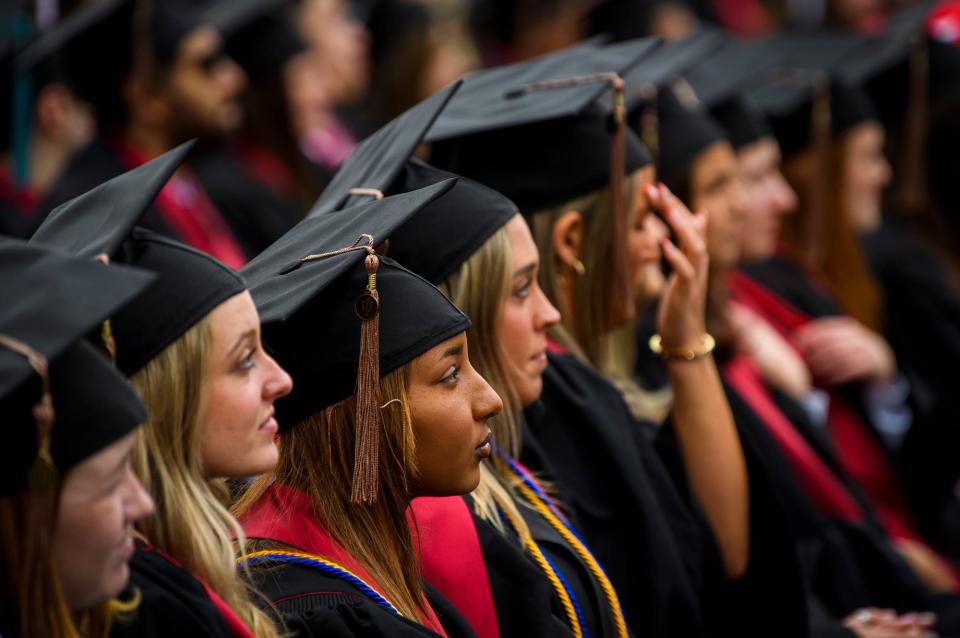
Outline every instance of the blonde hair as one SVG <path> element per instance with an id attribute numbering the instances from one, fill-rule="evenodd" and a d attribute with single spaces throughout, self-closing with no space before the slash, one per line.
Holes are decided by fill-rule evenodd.
<path id="1" fill-rule="evenodd" d="M 272 473 L 261 476 L 242 494 L 233 507 L 233 512 L 239 517 L 249 510 L 273 483 L 302 492 L 310 498 L 314 516 L 334 540 L 370 574 L 385 595 L 405 617 L 413 619 L 426 610 L 421 577 L 407 518 L 410 496 L 410 484 L 417 476 L 413 423 L 408 407 L 409 363 L 403 367 L 380 377 L 380 396 L 383 403 L 378 471 L 379 489 L 376 502 L 369 504 L 354 504 L 351 499 L 356 430 L 356 399 L 351 397 L 311 415 L 280 436 L 280 460 Z M 267 543 L 263 547 L 275 547 L 276 543 Z"/>
<path id="2" fill-rule="evenodd" d="M 201 450 L 202 423 L 200 417 L 205 400 L 204 387 L 212 339 L 209 318 L 205 317 L 153 359 L 130 379 L 148 409 L 149 421 L 139 434 L 134 459 L 136 472 L 156 503 L 156 514 L 138 523 L 138 529 L 158 548 L 174 557 L 215 591 L 258 638 L 278 636 L 272 621 L 251 601 L 248 587 L 238 574 L 234 562 L 233 536 L 243 543 L 242 529 L 224 505 L 229 495 L 224 481 L 206 478 L 202 467 Z"/>
<path id="3" fill-rule="evenodd" d="M 455 305 L 471 318 L 472 326 L 468 332 L 471 364 L 502 398 L 504 408 L 498 416 L 490 421 L 495 443 L 508 454 L 515 457 L 519 454 L 522 435 L 520 417 L 522 406 L 510 381 L 509 364 L 502 345 L 501 326 L 504 303 L 511 293 L 512 281 L 512 256 L 508 234 L 504 225 L 496 232 L 440 286 Z M 510 485 L 511 480 L 496 455 L 481 463 L 480 483 L 472 494 L 476 514 L 502 532 L 506 530 L 497 507 L 506 509 L 513 520 L 526 527 L 516 508 Z"/>
<path id="4" fill-rule="evenodd" d="M 552 332 L 552 337 L 569 352 L 602 371 L 610 370 L 620 350 L 611 335 L 618 326 L 618 315 L 626 301 L 622 295 L 632 298 L 631 291 L 616 290 L 612 283 L 624 279 L 621 272 L 628 267 L 624 261 L 624 251 L 617 242 L 626 242 L 624 237 L 614 236 L 609 186 L 551 208 L 539 211 L 528 217 L 533 237 L 541 254 L 540 285 L 552 303 L 558 304 L 561 262 L 555 251 L 553 233 L 556 222 L 568 211 L 578 211 L 582 216 L 584 233 L 582 238 L 580 259 L 584 267 L 584 275 L 576 281 L 572 306 Z M 629 175 L 624 182 L 624 209 L 626 215 L 632 215 L 633 211 L 629 203 L 633 201 L 634 180 Z"/>

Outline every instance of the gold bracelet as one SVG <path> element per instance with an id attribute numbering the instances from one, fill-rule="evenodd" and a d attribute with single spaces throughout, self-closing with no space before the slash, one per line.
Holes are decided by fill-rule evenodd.
<path id="1" fill-rule="evenodd" d="M 713 336 L 708 333 L 704 333 L 702 337 L 702 343 L 700 347 L 695 349 L 675 350 L 664 350 L 662 343 L 662 337 L 658 334 L 654 334 L 650 339 L 648 344 L 651 351 L 658 355 L 665 360 L 675 360 L 692 361 L 696 359 L 704 357 L 712 353 L 716 346 L 716 342 Z"/>

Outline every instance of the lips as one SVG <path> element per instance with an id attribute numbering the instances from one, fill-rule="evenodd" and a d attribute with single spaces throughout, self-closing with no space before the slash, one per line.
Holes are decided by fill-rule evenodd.
<path id="1" fill-rule="evenodd" d="M 278 430 L 278 424 L 275 418 L 275 410 L 271 409 L 271 411 L 267 419 L 259 426 L 258 430 L 270 431 L 275 434 Z"/>
<path id="2" fill-rule="evenodd" d="M 474 453 L 477 458 L 482 459 L 488 458 L 492 453 L 492 436 L 488 429 L 488 434 L 475 449 Z"/>

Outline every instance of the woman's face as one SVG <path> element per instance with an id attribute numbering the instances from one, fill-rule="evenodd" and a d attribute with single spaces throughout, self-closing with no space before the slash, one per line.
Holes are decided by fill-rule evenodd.
<path id="1" fill-rule="evenodd" d="M 71 469 L 66 476 L 60 498 L 53 540 L 53 556 L 66 604 L 71 611 L 87 609 L 118 595 L 127 584 L 129 574 L 128 561 L 134 551 L 133 524 L 153 513 L 154 504 L 132 471 L 131 459 L 136 433 L 132 432 Z"/>
<path id="2" fill-rule="evenodd" d="M 778 144 L 773 137 L 765 137 L 738 149 L 737 156 L 746 202 L 743 211 L 741 230 L 740 257 L 741 261 L 758 261 L 771 257 L 776 251 L 784 216 L 794 213 L 798 204 L 796 195 L 780 170 L 781 156 Z"/>
<path id="3" fill-rule="evenodd" d="M 249 292 L 245 291 L 227 300 L 210 313 L 212 343 L 205 383 L 205 394 L 201 417 L 202 430 L 201 455 L 204 471 L 208 477 L 241 478 L 263 473 L 273 468 L 278 460 L 278 450 L 275 442 L 278 426 L 274 416 L 274 402 L 292 390 L 292 379 L 264 350 L 261 343 L 259 317 Z"/>
<path id="4" fill-rule="evenodd" d="M 517 214 L 505 225 L 510 244 L 512 259 L 511 267 L 512 279 L 510 297 L 504 302 L 501 318 L 501 339 L 512 387 L 522 405 L 527 406 L 538 399 L 542 390 L 542 374 L 547 364 L 547 330 L 560 322 L 560 314 L 550 302 L 538 284 L 539 254 L 528 227 L 522 216 Z"/>
<path id="5" fill-rule="evenodd" d="M 719 141 L 707 147 L 692 162 L 690 172 L 690 197 L 689 206 L 694 213 L 706 208 L 709 212 L 709 223 L 707 232 L 708 250 L 712 264 L 727 267 L 735 265 L 739 258 L 740 231 L 744 204 L 744 196 L 735 155 L 729 143 L 725 141 Z"/>
<path id="6" fill-rule="evenodd" d="M 891 179 L 891 169 L 883 153 L 884 141 L 884 130 L 879 124 L 868 122 L 855 127 L 846 134 L 843 139 L 845 183 L 845 201 L 850 223 L 857 232 L 867 232 L 876 228 L 881 222 L 882 194 Z"/>
<path id="7" fill-rule="evenodd" d="M 418 475 L 412 490 L 413 496 L 447 496 L 465 494 L 476 488 L 480 479 L 479 463 L 492 453 L 491 430 L 487 421 L 500 412 L 503 406 L 499 396 L 471 365 L 468 357 L 466 333 L 461 333 L 426 352 L 412 362 L 408 392 L 415 442 Z"/>
<path id="8" fill-rule="evenodd" d="M 633 287 L 640 305 L 643 305 L 660 295 L 664 282 L 660 261 L 661 257 L 660 242 L 667 234 L 665 226 L 658 218 L 651 214 L 650 207 L 644 192 L 646 186 L 653 183 L 655 176 L 655 170 L 652 165 L 635 172 L 631 177 L 634 200 L 631 204 L 628 231 L 628 250 L 629 270 L 632 274 Z"/>

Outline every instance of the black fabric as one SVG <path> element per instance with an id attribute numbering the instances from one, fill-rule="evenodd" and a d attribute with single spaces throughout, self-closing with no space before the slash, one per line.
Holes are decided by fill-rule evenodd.
<path id="1" fill-rule="evenodd" d="M 525 62 L 469 75 L 427 134 L 427 140 L 433 143 L 430 162 L 437 166 L 474 179 L 500 192 L 515 202 L 526 215 L 598 190 L 609 184 L 611 147 L 614 142 L 612 117 L 613 99 L 610 81 L 601 80 L 560 88 L 526 90 L 529 83 L 570 78 L 575 76 L 625 71 L 655 48 L 656 40 L 629 55 L 621 55 L 587 44 Z M 640 140 L 629 129 L 624 136 L 625 174 L 630 174 L 653 160 Z"/>
<path id="2" fill-rule="evenodd" d="M 267 75 L 279 74 L 285 62 L 305 50 L 306 45 L 288 15 L 291 3 L 286 0 L 233 0 L 215 5 L 205 16 L 206 20 L 214 25 L 224 38 L 226 53 L 244 69 L 251 80 L 255 81 Z"/>
<path id="3" fill-rule="evenodd" d="M 281 429 L 288 428 L 319 410 L 349 397 L 354 391 L 358 365 L 361 322 L 356 315 L 355 302 L 367 287 L 366 251 L 357 250 L 309 262 L 300 261 L 307 255 L 332 252 L 355 245 L 364 233 L 372 237 L 375 245 L 389 240 L 393 231 L 426 205 L 449 190 L 456 182 L 450 179 L 427 188 L 304 220 L 244 269 L 264 326 L 264 340 L 295 381 L 294 393 L 277 402 L 277 414 Z M 379 296 L 379 374 L 386 375 L 440 343 L 468 329 L 471 321 L 432 285 L 387 257 L 381 257 L 376 279 Z"/>
<path id="4" fill-rule="evenodd" d="M 111 325 L 117 349 L 116 365 L 129 376 L 134 374 L 223 302 L 247 289 L 245 283 L 239 274 L 212 257 L 174 240 L 143 229 L 134 229 L 129 239 L 115 254 L 116 261 L 135 266 L 158 274 L 157 282 L 144 295 L 115 315 Z"/>
<path id="5" fill-rule="evenodd" d="M 190 141 L 132 170 L 125 172 L 58 206 L 52 210 L 31 238 L 32 243 L 54 248 L 78 257 L 91 258 L 101 254 L 112 255 L 152 205 L 158 194 L 189 154 L 196 142 Z"/>
<path id="6" fill-rule="evenodd" d="M 762 113 L 746 100 L 732 98 L 710 109 L 710 114 L 725 131 L 734 149 L 739 150 L 748 145 L 767 137 L 773 137 L 773 132 Z"/>
<path id="7" fill-rule="evenodd" d="M 339 579 L 327 576 L 310 567 L 290 564 L 258 566 L 251 569 L 253 584 L 272 604 L 265 609 L 295 637 L 314 637 L 318 638 L 368 636 L 372 638 L 438 636 L 434 632 L 419 624 L 393 614 L 369 599 L 348 583 Z M 473 636 L 466 623 L 436 591 L 427 585 L 426 590 L 428 600 L 440 616 L 440 609 L 445 613 L 441 622 L 450 638 L 465 638 Z"/>
<path id="8" fill-rule="evenodd" d="M 66 256 L 14 239 L 0 238 L 0 324 L 0 333 L 21 341 L 51 361 L 144 291 L 156 278 L 151 274 L 129 268 L 108 268 L 101 264 Z M 36 374 L 24 357 L 0 346 L 0 398 L 22 382 Z"/>
<path id="9" fill-rule="evenodd" d="M 496 613 L 499 632 L 503 638 L 518 637 L 559 638 L 573 636 L 571 629 L 567 626 L 564 613 L 548 580 L 540 570 L 526 555 L 515 537 L 506 535 L 476 515 L 470 497 L 465 497 L 476 529 Z"/>
<path id="10" fill-rule="evenodd" d="M 128 590 L 121 598 L 129 598 L 135 588 L 140 593 L 141 601 L 135 612 L 114 618 L 110 635 L 117 638 L 135 637 L 156 638 L 175 636 L 182 638 L 218 637 L 229 638 L 233 635 L 203 586 L 191 573 L 151 546 L 137 539 L 136 550 L 130 560 L 130 579 Z"/>
<path id="11" fill-rule="evenodd" d="M 741 270 L 752 279 L 760 283 L 786 301 L 796 309 L 813 317 L 835 316 L 843 313 L 840 306 L 830 298 L 825 286 L 815 282 L 815 275 L 804 270 L 802 266 L 785 255 L 778 255 L 766 260 L 742 265 Z"/>
<path id="12" fill-rule="evenodd" d="M 302 219 L 300 211 L 288 201 L 283 200 L 257 179 L 252 179 L 234 156 L 226 148 L 214 148 L 197 156 L 190 164 L 194 174 L 236 238 L 244 254 L 251 258 L 263 251 Z"/>
<path id="13" fill-rule="evenodd" d="M 703 527 L 676 490 L 653 449 L 623 403 L 618 391 L 571 355 L 550 355 L 540 402 L 527 409 L 521 462 L 555 485 L 574 514 L 577 527 L 614 584 L 631 628 L 640 636 L 705 636 L 706 632 L 699 601 L 703 591 L 703 572 L 710 543 Z"/>
<path id="14" fill-rule="evenodd" d="M 714 143 L 727 140 L 726 133 L 710 116 L 696 100 L 695 96 L 685 94 L 683 84 L 659 92 L 658 129 L 658 173 L 662 181 L 675 192 L 682 192 L 681 187 L 690 171 L 690 164 L 700 153 Z"/>

